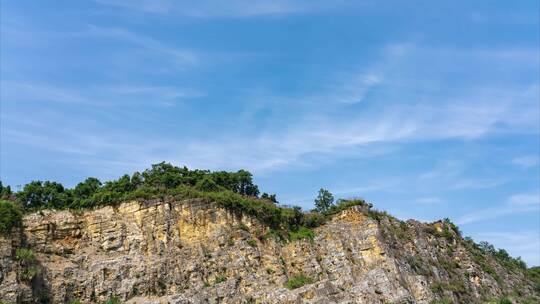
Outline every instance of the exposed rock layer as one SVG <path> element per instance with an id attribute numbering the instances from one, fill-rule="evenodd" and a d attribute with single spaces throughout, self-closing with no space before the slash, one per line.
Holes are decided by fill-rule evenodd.
<path id="1" fill-rule="evenodd" d="M 268 228 L 253 219 L 236 215 L 201 200 L 187 200 L 178 202 L 128 202 L 115 207 L 106 207 L 78 214 L 68 211 L 44 211 L 25 216 L 23 230 L 14 232 L 11 238 L 0 238 L 0 299 L 8 303 L 67 303 L 76 299 L 86 303 L 99 303 L 115 295 L 130 303 L 428 303 L 445 298 L 457 303 L 482 303 L 485 299 L 511 294 L 535 296 L 531 285 L 520 270 L 512 271 L 500 265 L 493 258 L 485 257 L 491 270 L 488 274 L 476 261 L 457 234 L 445 239 L 428 232 L 429 228 L 442 230 L 444 223 L 429 226 L 415 221 L 401 222 L 387 216 L 374 220 L 362 207 L 353 207 L 340 213 L 327 223 L 316 229 L 316 239 L 284 243 L 272 238 L 263 238 Z M 30 282 L 21 281 L 19 274 L 22 266 L 14 259 L 15 249 L 26 246 L 36 252 L 40 273 Z M 313 282 L 293 290 L 284 287 L 285 283 L 301 273 Z"/>

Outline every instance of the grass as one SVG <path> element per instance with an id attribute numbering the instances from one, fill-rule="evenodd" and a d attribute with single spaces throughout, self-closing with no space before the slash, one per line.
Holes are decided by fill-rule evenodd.
<path id="1" fill-rule="evenodd" d="M 31 249 L 25 248 L 19 248 L 17 249 L 16 250 L 15 259 L 23 264 L 28 265 L 36 261 L 35 253 Z"/>
<path id="2" fill-rule="evenodd" d="M 284 286 L 289 289 L 291 290 L 299 288 L 307 284 L 309 284 L 313 283 L 313 279 L 307 276 L 302 273 L 298 274 L 297 274 L 291 278 L 286 282 Z"/>
<path id="3" fill-rule="evenodd" d="M 217 276 L 214 280 L 214 285 L 224 282 L 227 280 L 227 277 L 223 275 L 221 275 Z"/>
<path id="4" fill-rule="evenodd" d="M 300 227 L 298 230 L 289 232 L 289 236 L 291 241 L 304 240 L 310 240 L 312 243 L 315 237 L 315 234 L 312 229 L 311 229 L 304 227 Z"/>
<path id="5" fill-rule="evenodd" d="M 122 303 L 119 297 L 115 296 L 110 297 L 106 302 L 103 303 L 106 304 L 120 304 Z"/>
<path id="6" fill-rule="evenodd" d="M 23 281 L 29 282 L 35 277 L 36 277 L 39 272 L 38 268 L 35 266 L 27 266 L 29 267 L 25 267 L 19 274 L 19 278 Z"/>

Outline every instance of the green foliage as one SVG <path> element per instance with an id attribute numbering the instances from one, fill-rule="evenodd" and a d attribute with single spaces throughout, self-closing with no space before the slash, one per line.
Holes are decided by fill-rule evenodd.
<path id="1" fill-rule="evenodd" d="M 83 304 L 83 302 L 79 300 L 72 300 L 68 303 L 71 304 Z"/>
<path id="2" fill-rule="evenodd" d="M 527 268 L 526 274 L 529 279 L 534 282 L 535 289 L 539 294 L 540 292 L 540 266 L 536 266 L 528 269 Z"/>
<path id="3" fill-rule="evenodd" d="M 272 194 L 270 195 L 266 192 L 261 195 L 261 199 L 265 199 L 270 201 L 276 204 L 280 203 L 277 201 L 276 194 Z"/>
<path id="4" fill-rule="evenodd" d="M 17 248 L 16 251 L 15 259 L 21 263 L 25 265 L 29 265 L 35 262 L 36 261 L 36 257 L 34 252 L 30 249 L 26 248 Z"/>
<path id="5" fill-rule="evenodd" d="M 318 195 L 314 202 L 316 211 L 323 213 L 327 211 L 333 206 L 334 198 L 332 194 L 327 190 L 323 188 L 322 187 L 319 191 Z"/>
<path id="6" fill-rule="evenodd" d="M 247 241 L 248 245 L 252 246 L 253 247 L 257 247 L 257 242 L 255 240 L 251 239 Z"/>
<path id="7" fill-rule="evenodd" d="M 304 214 L 303 221 L 303 225 L 309 228 L 313 228 L 323 225 L 326 220 L 326 216 L 322 214 L 315 212 L 312 212 Z"/>
<path id="8" fill-rule="evenodd" d="M 18 200 L 24 208 L 32 210 L 43 208 L 47 208 L 62 209 L 69 205 L 70 201 L 70 196 L 68 192 L 60 183 L 47 181 L 44 182 L 40 181 L 33 181 L 30 183 L 25 185 L 21 191 L 16 194 Z"/>
<path id="9" fill-rule="evenodd" d="M 111 296 L 106 302 L 103 303 L 106 304 L 120 304 L 122 303 L 119 297 L 115 296 Z"/>
<path id="10" fill-rule="evenodd" d="M 310 229 L 305 227 L 301 227 L 296 230 L 289 233 L 289 237 L 291 241 L 303 240 L 304 239 L 313 242 L 313 241 L 315 237 L 315 233 Z"/>
<path id="11" fill-rule="evenodd" d="M 36 265 L 36 258 L 35 254 L 31 249 L 25 248 L 18 248 L 15 254 L 15 258 L 19 263 L 21 270 L 18 274 L 20 280 L 30 282 L 38 273 L 39 275 L 39 270 Z"/>
<path id="12" fill-rule="evenodd" d="M 385 218 L 390 218 L 391 216 L 385 211 L 373 210 L 369 210 L 367 214 L 369 217 L 379 222 Z"/>
<path id="13" fill-rule="evenodd" d="M 38 268 L 35 266 L 27 266 L 26 268 L 25 266 L 19 274 L 19 278 L 23 281 L 30 282 L 39 272 Z"/>
<path id="14" fill-rule="evenodd" d="M 0 199 L 3 199 L 7 200 L 11 199 L 11 198 L 13 194 L 10 186 L 9 185 L 5 186 L 3 186 L 3 184 L 0 180 Z"/>
<path id="15" fill-rule="evenodd" d="M 223 275 L 218 275 L 214 280 L 214 285 L 224 282 L 227 280 L 227 277 Z"/>
<path id="16" fill-rule="evenodd" d="M 290 290 L 298 288 L 304 286 L 304 285 L 313 283 L 313 279 L 307 276 L 302 273 L 298 274 L 297 274 L 291 278 L 286 282 L 284 286 Z"/>
<path id="17" fill-rule="evenodd" d="M 80 208 L 92 205 L 92 197 L 101 189 L 102 184 L 97 178 L 89 177 L 85 181 L 78 184 L 75 187 L 72 191 L 72 203 L 70 207 L 75 208 Z"/>
<path id="18" fill-rule="evenodd" d="M 13 227 L 21 226 L 22 222 L 22 212 L 17 204 L 17 203 L 9 201 L 4 200 L 0 200 L 0 235 L 8 235 L 11 231 Z"/>
<path id="19" fill-rule="evenodd" d="M 431 304 L 452 304 L 453 302 L 451 298 L 445 297 L 444 298 L 432 301 L 432 302 L 429 303 Z"/>
<path id="20" fill-rule="evenodd" d="M 218 191 L 220 190 L 218 185 L 209 177 L 204 177 L 196 183 L 195 187 L 197 190 L 210 192 L 213 191 Z"/>
<path id="21" fill-rule="evenodd" d="M 155 165 L 141 173 L 135 172 L 132 176 L 124 175 L 116 180 L 109 181 L 103 184 L 97 178 L 89 178 L 78 184 L 72 189 L 65 189 L 60 183 L 45 181 L 34 181 L 24 186 L 23 190 L 16 194 L 17 199 L 26 210 L 37 210 L 47 208 L 63 209 L 68 208 L 90 208 L 96 206 L 113 204 L 130 199 L 144 198 L 146 199 L 154 197 L 160 194 L 164 194 L 180 186 L 194 187 L 200 191 L 211 192 L 226 190 L 245 196 L 257 197 L 259 193 L 258 187 L 254 183 L 250 172 L 243 170 L 235 172 L 227 172 L 223 171 L 213 172 L 205 170 L 191 170 L 174 166 L 168 163 L 163 162 Z M 2 186 L 0 192 L 10 193 L 11 190 Z M 269 196 L 270 200 L 275 200 L 275 196 Z"/>
<path id="22" fill-rule="evenodd" d="M 325 211 L 324 210 L 324 215 L 328 216 L 339 213 L 344 210 L 354 206 L 370 206 L 365 200 L 361 199 L 339 199 L 336 204 L 331 204 L 329 208 Z"/>
<path id="23" fill-rule="evenodd" d="M 499 304 L 512 304 L 512 301 L 507 298 L 503 298 L 501 299 L 496 303 Z"/>

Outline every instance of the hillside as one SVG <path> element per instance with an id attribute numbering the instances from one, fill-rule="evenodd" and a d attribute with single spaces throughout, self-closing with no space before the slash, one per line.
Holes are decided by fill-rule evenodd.
<path id="1" fill-rule="evenodd" d="M 447 220 L 427 224 L 412 220 L 402 222 L 383 212 L 373 210 L 371 205 L 362 200 L 343 200 L 325 212 L 302 212 L 297 208 L 284 208 L 267 199 L 241 192 L 255 187 L 249 182 L 232 190 L 221 188 L 219 181 L 205 178 L 213 173 L 207 172 L 197 180 L 190 180 L 193 185 L 175 184 L 170 187 L 144 188 L 150 174 L 128 193 L 139 192 L 131 198 L 125 193 L 108 203 L 95 204 L 96 194 L 102 191 L 101 186 L 86 194 L 85 208 L 41 208 L 25 206 L 20 194 L 12 196 L 26 210 L 21 222 L 17 222 L 0 236 L 0 300 L 6 303 L 150 303 L 487 303 L 537 303 L 540 298 L 539 288 L 521 260 L 509 257 L 504 250 L 496 250 L 488 244 L 476 244 L 470 239 L 462 237 L 457 227 Z M 151 197 L 141 198 L 142 194 L 151 191 Z"/>

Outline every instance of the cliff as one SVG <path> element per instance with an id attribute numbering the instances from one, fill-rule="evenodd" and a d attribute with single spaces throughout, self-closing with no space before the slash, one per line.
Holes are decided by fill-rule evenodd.
<path id="1" fill-rule="evenodd" d="M 203 199 L 134 201 L 82 212 L 47 210 L 25 215 L 23 228 L 13 231 L 10 237 L 0 237 L 0 299 L 6 303 L 78 303 L 100 303 L 114 296 L 129 303 L 483 303 L 491 299 L 506 297 L 517 303 L 537 303 L 539 296 L 532 283 L 526 278 L 524 269 L 504 264 L 493 256 L 480 252 L 474 243 L 463 239 L 453 225 L 444 221 L 428 224 L 411 220 L 402 222 L 386 214 L 372 211 L 367 206 L 355 206 L 340 212 L 314 231 L 315 237 L 289 241 L 273 237 L 269 228 L 254 218 L 233 213 Z M 37 270 L 34 276 L 22 275 L 30 267 L 18 255 L 18 248 L 29 248 L 36 254 L 31 266 Z"/>

